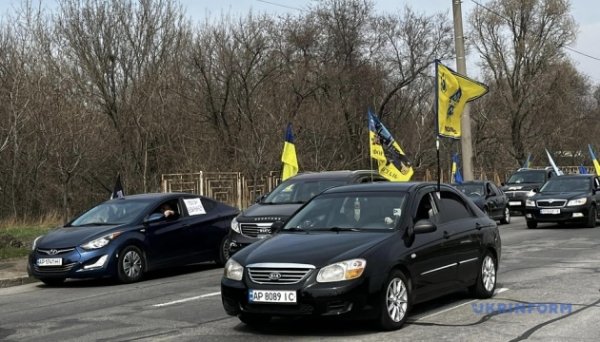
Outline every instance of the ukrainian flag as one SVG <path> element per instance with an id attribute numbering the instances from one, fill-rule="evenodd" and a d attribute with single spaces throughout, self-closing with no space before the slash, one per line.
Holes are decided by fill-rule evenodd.
<path id="1" fill-rule="evenodd" d="M 457 73 L 445 66 L 438 60 L 436 60 L 436 69 L 437 123 L 438 135 L 453 138 L 461 138 L 461 118 L 464 107 L 466 103 L 474 100 L 484 95 L 488 92 L 488 87 L 484 84 L 475 81 Z"/>
<path id="2" fill-rule="evenodd" d="M 390 181 L 409 181 L 414 172 L 411 163 L 406 156 L 397 142 L 387 129 L 375 115 L 374 115 L 369 108 L 368 115 L 370 157 L 378 161 L 378 173 Z"/>
<path id="3" fill-rule="evenodd" d="M 588 144 L 589 151 L 591 156 L 596 173 L 596 175 L 600 176 L 600 164 L 595 155 L 592 148 L 591 144 Z"/>
<path id="4" fill-rule="evenodd" d="M 291 123 L 288 123 L 285 138 L 283 150 L 281 158 L 283 165 L 282 175 L 281 179 L 283 181 L 297 174 L 299 169 L 297 159 L 295 146 L 293 141 L 294 139 L 292 132 L 292 127 Z"/>
<path id="5" fill-rule="evenodd" d="M 457 184 L 462 184 L 463 180 L 462 176 L 458 167 L 459 161 L 459 157 L 458 153 L 455 153 L 452 157 L 452 168 L 451 173 L 452 171 L 452 180 Z"/>

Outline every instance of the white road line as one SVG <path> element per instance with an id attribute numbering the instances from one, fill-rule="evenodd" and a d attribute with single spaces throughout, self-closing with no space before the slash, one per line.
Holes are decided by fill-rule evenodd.
<path id="1" fill-rule="evenodd" d="M 191 297 L 173 301 L 164 303 L 156 304 L 153 305 L 153 307 L 163 307 L 182 303 L 196 300 L 204 298 L 209 297 L 220 295 L 220 292 L 212 292 L 214 293 L 210 293 L 198 296 Z"/>
<path id="2" fill-rule="evenodd" d="M 427 315 L 415 318 L 416 319 L 408 319 L 408 322 L 415 322 L 429 318 L 455 309 L 472 303 L 478 301 L 478 299 L 475 299 L 446 309 Z M 494 295 L 498 295 L 499 294 L 509 290 L 508 288 L 500 288 L 495 291 Z"/>

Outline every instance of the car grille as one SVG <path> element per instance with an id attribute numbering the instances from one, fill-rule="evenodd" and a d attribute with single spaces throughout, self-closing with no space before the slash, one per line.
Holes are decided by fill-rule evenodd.
<path id="1" fill-rule="evenodd" d="M 272 222 L 267 222 L 269 223 L 264 222 L 266 223 L 240 223 L 242 234 L 251 237 L 256 237 L 259 235 L 266 235 L 271 234 L 271 230 Z"/>
<path id="2" fill-rule="evenodd" d="M 248 265 L 248 273 L 252 282 L 259 284 L 295 284 L 306 278 L 315 267 L 312 265 L 301 264 L 269 263 L 262 264 L 256 264 Z"/>
<path id="3" fill-rule="evenodd" d="M 43 249 L 37 248 L 36 251 L 41 254 L 52 255 L 56 255 L 70 252 L 74 250 L 75 248 L 54 249 Z"/>
<path id="4" fill-rule="evenodd" d="M 552 200 L 538 200 L 537 202 L 537 206 L 540 207 L 547 208 L 551 208 L 564 207 L 566 203 L 566 200 L 560 200 L 554 199 Z"/>
<path id="5" fill-rule="evenodd" d="M 49 273 L 47 274 L 56 273 L 64 273 L 69 271 L 75 267 L 77 263 L 70 263 L 72 264 L 68 264 L 60 266 L 45 266 L 41 267 L 37 265 L 33 265 L 35 271 L 39 273 Z"/>
<path id="6" fill-rule="evenodd" d="M 529 191 L 515 191 L 507 190 L 505 191 L 504 191 L 508 198 L 521 198 L 525 197 L 528 192 L 529 194 Z"/>

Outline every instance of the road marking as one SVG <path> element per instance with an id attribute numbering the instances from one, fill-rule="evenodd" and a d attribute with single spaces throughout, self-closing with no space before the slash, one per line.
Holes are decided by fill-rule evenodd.
<path id="1" fill-rule="evenodd" d="M 173 301 L 164 303 L 156 304 L 153 305 L 153 307 L 163 307 L 182 303 L 196 300 L 204 298 L 209 297 L 220 295 L 220 292 L 212 292 L 214 293 L 210 293 L 198 296 L 191 297 Z"/>
<path id="2" fill-rule="evenodd" d="M 423 316 L 415 318 L 416 319 L 409 319 L 406 321 L 411 322 L 415 322 L 429 318 L 455 309 L 472 303 L 477 301 L 480 299 L 475 299 L 464 303 L 459 304 L 449 308 Z M 494 295 L 498 295 L 499 294 L 505 292 L 509 290 L 508 288 L 500 288 L 495 291 Z"/>

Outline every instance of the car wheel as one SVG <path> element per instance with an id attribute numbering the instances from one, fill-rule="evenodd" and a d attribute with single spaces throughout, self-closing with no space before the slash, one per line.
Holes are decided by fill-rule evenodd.
<path id="1" fill-rule="evenodd" d="M 219 246 L 219 253 L 218 258 L 219 259 L 215 260 L 218 265 L 223 266 L 227 261 L 230 257 L 230 240 L 228 236 L 226 235 L 222 240 Z"/>
<path id="2" fill-rule="evenodd" d="M 470 292 L 474 297 L 483 299 L 492 297 L 493 294 L 496 287 L 497 272 L 495 259 L 490 252 L 486 252 L 483 257 L 482 262 L 479 269 L 477 279 L 475 285 L 469 288 Z"/>
<path id="3" fill-rule="evenodd" d="M 509 224 L 511 219 L 510 210 L 508 207 L 505 207 L 504 212 L 504 214 L 500 221 L 501 224 Z"/>
<path id="4" fill-rule="evenodd" d="M 135 246 L 128 246 L 123 248 L 119 254 L 118 263 L 117 262 L 118 272 L 118 279 L 123 283 L 131 283 L 139 281 L 142 278 L 144 269 L 144 258 L 143 254 L 139 248 Z"/>
<path id="5" fill-rule="evenodd" d="M 588 228 L 593 228 L 596 226 L 597 214 L 597 210 L 595 206 L 591 206 L 591 207 L 588 213 L 588 218 L 586 226 Z"/>
<path id="6" fill-rule="evenodd" d="M 527 226 L 529 229 L 533 229 L 537 228 L 537 222 L 535 221 L 527 221 Z"/>
<path id="7" fill-rule="evenodd" d="M 408 312 L 411 306 L 411 294 L 410 285 L 405 275 L 400 270 L 394 270 L 388 278 L 382 291 L 380 296 L 381 300 L 381 310 L 378 325 L 382 330 L 393 330 L 401 328 L 408 316 Z"/>
<path id="8" fill-rule="evenodd" d="M 260 314 L 252 314 L 242 313 L 237 317 L 241 320 L 240 321 L 247 325 L 252 326 L 261 326 L 265 325 L 270 322 L 271 318 L 271 316 L 270 315 Z"/>
<path id="9" fill-rule="evenodd" d="M 43 282 L 45 284 L 49 286 L 57 286 L 63 284 L 65 280 L 65 278 L 40 278 L 39 280 Z"/>

